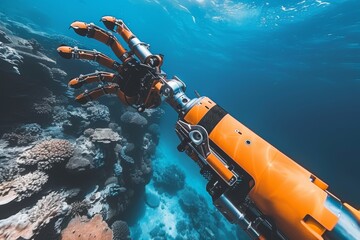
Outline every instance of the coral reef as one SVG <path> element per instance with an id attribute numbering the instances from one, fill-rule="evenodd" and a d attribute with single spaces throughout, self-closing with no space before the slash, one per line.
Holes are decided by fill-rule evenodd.
<path id="1" fill-rule="evenodd" d="M 30 166 L 36 165 L 39 170 L 48 170 L 52 168 L 57 164 L 65 162 L 72 157 L 74 153 L 74 149 L 72 144 L 68 140 L 54 139 L 50 139 L 52 140 L 47 140 L 37 144 L 32 148 L 21 154 L 17 160 L 17 163 L 21 165 Z"/>
<path id="2" fill-rule="evenodd" d="M 0 239 L 15 240 L 20 239 L 33 239 L 40 231 L 43 228 L 52 220 L 59 217 L 63 216 L 68 211 L 69 207 L 65 201 L 65 197 L 62 193 L 51 192 L 51 193 L 39 200 L 32 208 L 28 209 L 24 209 L 9 218 L 0 220 Z"/>
<path id="3" fill-rule="evenodd" d="M 98 240 L 113 240 L 113 235 L 112 230 L 108 226 L 106 222 L 104 222 L 101 216 L 97 214 L 93 218 L 89 219 L 85 217 L 80 217 L 78 216 L 71 220 L 68 225 L 61 233 L 61 240 L 87 240 L 91 239 Z"/>
<path id="4" fill-rule="evenodd" d="M 0 30 L 0 42 L 7 43 L 11 43 L 12 41 L 6 34 L 6 33 Z"/>
<path id="5" fill-rule="evenodd" d="M 88 103 L 86 103 L 88 104 L 83 106 L 86 107 L 86 110 L 88 118 L 92 124 L 96 125 L 97 124 L 103 124 L 101 123 L 108 124 L 110 121 L 110 114 L 109 109 L 107 106 L 99 104 L 92 102 Z"/>
<path id="6" fill-rule="evenodd" d="M 57 113 L 57 119 L 61 120 L 62 127 L 63 127 L 65 132 L 69 134 L 76 135 L 83 132 L 86 128 L 104 128 L 109 124 L 110 120 L 110 113 L 108 107 L 97 102 L 91 102 L 79 107 L 69 106 L 65 109 L 66 108 L 61 108 L 59 113 Z"/>
<path id="7" fill-rule="evenodd" d="M 20 75 L 19 66 L 23 61 L 23 57 L 14 49 L 8 46 L 7 46 L 2 42 L 0 42 L 0 69 L 3 71 Z M 4 37 L 4 32 L 2 32 L 3 39 L 4 38 L 6 38 L 6 34 Z"/>
<path id="8" fill-rule="evenodd" d="M 41 126 L 38 124 L 35 123 L 31 124 L 26 124 L 21 126 L 17 128 L 13 131 L 8 133 L 3 134 L 2 139 L 3 139 L 8 142 L 9 146 L 25 146 L 32 142 L 37 140 L 40 139 L 42 132 Z"/>
<path id="9" fill-rule="evenodd" d="M 44 172 L 36 171 L 22 176 L 20 176 L 8 182 L 4 182 L 0 183 L 0 206 L 8 203 L 14 201 L 19 202 L 25 198 L 31 197 L 34 194 L 42 190 L 43 185 L 48 181 L 48 177 Z"/>
<path id="10" fill-rule="evenodd" d="M 179 189 L 180 191 L 183 187 L 184 189 L 185 179 L 185 175 L 183 171 L 177 166 L 173 164 L 166 167 L 160 167 L 155 170 L 153 178 L 155 186 L 169 193 L 175 194 Z"/>

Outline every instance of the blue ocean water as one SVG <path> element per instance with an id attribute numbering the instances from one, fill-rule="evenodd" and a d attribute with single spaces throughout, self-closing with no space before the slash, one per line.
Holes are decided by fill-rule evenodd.
<path id="1" fill-rule="evenodd" d="M 259 135 L 329 184 L 331 192 L 343 200 L 360 208 L 359 175 L 360 119 L 360 2 L 356 0 L 327 0 L 256 1 L 160 0 L 87 1 L 81 0 L 46 1 L 42 0 L 2 0 L 0 7 L 1 12 L 40 31 L 51 34 L 62 34 L 81 41 L 87 48 L 100 50 L 111 55 L 109 49 L 90 39 L 83 39 L 67 29 L 69 24 L 75 20 L 97 23 L 103 15 L 112 15 L 124 20 L 134 33 L 142 40 L 151 44 L 152 52 L 165 54 L 163 69 L 169 76 L 176 75 L 186 82 L 188 87 L 187 91 L 192 97 L 194 90 L 211 98 L 239 120 Z M 198 172 L 197 166 L 186 156 L 176 151 L 178 140 L 173 130 L 177 115 L 165 106 L 166 112 L 161 125 L 162 130 L 159 149 L 165 157 L 164 161 L 174 162 L 187 171 L 187 180 L 202 194 L 206 196 L 204 181 Z"/>

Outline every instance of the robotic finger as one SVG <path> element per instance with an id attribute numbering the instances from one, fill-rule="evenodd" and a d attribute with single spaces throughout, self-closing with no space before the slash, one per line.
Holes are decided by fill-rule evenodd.
<path id="1" fill-rule="evenodd" d="M 102 96 L 105 95 L 117 95 L 121 102 L 127 105 L 134 104 L 135 102 L 135 98 L 133 97 L 128 97 L 121 91 L 119 86 L 116 84 L 108 84 L 110 85 L 100 86 L 98 87 L 89 91 L 85 90 L 86 91 L 82 93 L 77 96 L 75 100 L 80 104 L 84 104 L 90 101 L 92 101 L 96 100 Z"/>
<path id="2" fill-rule="evenodd" d="M 70 26 L 75 32 L 81 36 L 86 36 L 90 38 L 93 38 L 111 47 L 112 50 L 119 59 L 123 62 L 125 62 L 131 59 L 132 57 L 130 53 L 126 51 L 124 47 L 123 47 L 115 36 L 101 28 L 97 26 L 92 23 L 88 24 L 84 22 L 83 22 L 75 21 L 77 22 L 73 22 Z"/>
<path id="3" fill-rule="evenodd" d="M 130 30 L 123 21 L 111 16 L 105 16 L 100 20 L 105 24 L 106 28 L 121 35 L 124 40 L 128 45 L 132 53 L 136 55 L 142 63 L 160 69 L 163 62 L 163 55 L 153 55 L 149 50 L 150 45 L 140 41 Z"/>
<path id="4" fill-rule="evenodd" d="M 108 68 L 116 71 L 119 72 L 121 71 L 121 64 L 112 59 L 104 54 L 96 51 L 97 50 L 88 50 L 80 49 L 76 47 L 63 46 L 59 46 L 57 50 L 60 56 L 66 59 L 81 59 L 93 61 L 97 62 L 102 65 Z"/>
<path id="5" fill-rule="evenodd" d="M 80 75 L 80 76 L 69 81 L 69 86 L 76 89 L 81 87 L 85 84 L 87 84 L 97 82 L 104 82 L 115 83 L 119 82 L 120 78 L 120 76 L 113 73 L 105 72 L 95 72 L 93 73 L 92 73 L 84 75 Z"/>

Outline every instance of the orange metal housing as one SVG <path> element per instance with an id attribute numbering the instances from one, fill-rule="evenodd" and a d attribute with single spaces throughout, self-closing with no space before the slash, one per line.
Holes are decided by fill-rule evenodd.
<path id="1" fill-rule="evenodd" d="M 338 221 L 338 217 L 326 208 L 324 204 L 328 194 L 325 190 L 327 186 L 326 184 L 271 145 L 228 114 L 226 114 L 217 124 L 213 129 L 209 135 L 209 139 L 221 149 L 252 177 L 255 183 L 253 187 L 250 191 L 249 196 L 262 213 L 272 218 L 275 222 L 279 230 L 291 239 L 323 239 L 321 235 L 327 230 L 332 230 Z M 216 104 L 208 98 L 203 98 L 199 103 L 194 105 L 187 113 L 183 119 L 190 124 L 197 125 L 205 115 Z"/>

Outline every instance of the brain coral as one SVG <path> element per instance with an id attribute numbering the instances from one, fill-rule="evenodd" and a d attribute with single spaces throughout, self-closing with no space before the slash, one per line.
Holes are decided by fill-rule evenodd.
<path id="1" fill-rule="evenodd" d="M 131 239 L 130 236 L 130 231 L 127 223 L 123 221 L 118 220 L 113 223 L 111 227 L 113 232 L 113 240 L 127 240 Z"/>
<path id="2" fill-rule="evenodd" d="M 17 161 L 18 164 L 28 166 L 32 166 L 36 165 L 39 170 L 48 170 L 52 168 L 55 164 L 64 162 L 68 160 L 69 158 L 73 156 L 74 150 L 73 145 L 69 141 L 60 139 L 52 139 L 50 140 L 46 140 L 36 145 L 32 148 L 28 150 L 21 154 Z"/>

